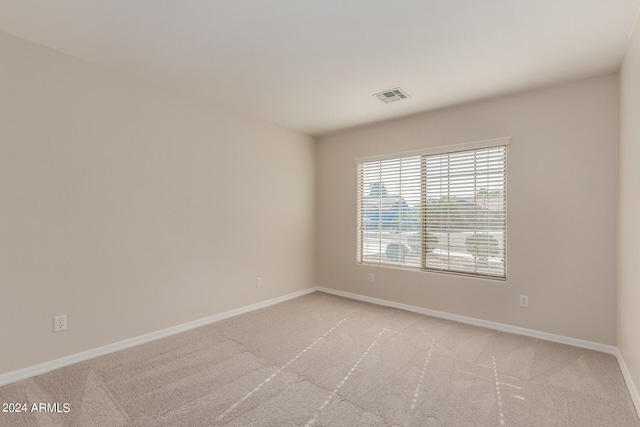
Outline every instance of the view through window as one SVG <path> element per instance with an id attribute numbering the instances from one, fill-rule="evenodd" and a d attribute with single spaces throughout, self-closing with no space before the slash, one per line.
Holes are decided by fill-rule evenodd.
<path id="1" fill-rule="evenodd" d="M 446 153 L 402 157 L 358 163 L 358 208 L 359 246 L 358 261 L 362 263 L 386 265 L 427 270 L 445 271 L 500 278 L 505 278 L 506 206 L 506 146 L 491 147 Z"/>

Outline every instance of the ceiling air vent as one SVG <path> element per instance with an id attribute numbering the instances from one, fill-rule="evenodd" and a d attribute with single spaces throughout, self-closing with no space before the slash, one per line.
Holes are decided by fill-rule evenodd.
<path id="1" fill-rule="evenodd" d="M 377 97 L 381 102 L 385 103 L 389 103 L 399 101 L 410 98 L 410 96 L 400 88 L 392 89 L 377 93 L 373 95 Z"/>

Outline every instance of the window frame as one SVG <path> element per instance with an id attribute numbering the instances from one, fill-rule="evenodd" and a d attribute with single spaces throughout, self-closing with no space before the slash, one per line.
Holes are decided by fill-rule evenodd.
<path id="1" fill-rule="evenodd" d="M 471 142 L 430 147 L 425 149 L 385 154 L 355 159 L 357 180 L 356 186 L 357 198 L 357 263 L 361 265 L 368 265 L 404 269 L 415 271 L 432 272 L 468 276 L 480 278 L 505 281 L 507 276 L 507 148 L 510 144 L 510 136 Z M 501 274 L 491 273 L 490 269 L 485 272 L 478 272 L 478 254 L 474 254 L 474 271 L 467 271 L 451 267 L 451 248 L 447 244 L 446 255 L 449 263 L 447 268 L 435 268 L 427 263 L 427 243 L 429 231 L 427 225 L 427 190 L 426 165 L 428 157 L 475 153 L 480 150 L 503 147 L 502 160 L 502 166 L 503 172 L 501 186 L 503 207 L 498 212 L 503 214 L 502 220 L 498 222 L 500 226 L 499 230 L 502 234 L 502 269 Z M 405 263 L 404 260 L 391 262 L 387 255 L 387 260 L 382 260 L 382 252 L 378 253 L 379 261 L 365 260 L 365 216 L 363 211 L 365 204 L 364 184 L 362 180 L 365 173 L 360 169 L 367 163 L 390 161 L 400 161 L 414 157 L 420 157 L 420 173 L 419 184 L 421 188 L 420 195 L 419 224 L 420 253 L 418 266 Z M 449 222 L 446 232 L 448 243 L 452 233 Z M 379 245 L 382 249 L 382 225 L 377 229 L 380 233 Z M 398 168 L 398 180 L 402 183 L 402 166 Z M 477 222 L 473 222 L 473 235 L 477 235 Z M 474 178 L 478 172 L 478 166 L 474 166 Z M 446 176 L 449 180 L 453 175 L 447 172 Z M 399 194 L 399 199 L 403 199 L 403 195 Z M 401 227 L 397 233 L 402 233 Z M 399 243 L 402 237 L 398 237 Z"/>

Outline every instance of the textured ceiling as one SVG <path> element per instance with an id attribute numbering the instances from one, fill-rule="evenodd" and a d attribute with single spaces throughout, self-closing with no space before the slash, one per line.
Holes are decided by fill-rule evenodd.
<path id="1" fill-rule="evenodd" d="M 196 95 L 227 108 L 312 135 L 322 135 L 363 124 L 503 94 L 604 74 L 618 70 L 640 5 L 640 0 L 412 0 L 328 0 L 311 2 L 303 0 L 246 0 L 224 1 L 202 0 L 0 0 L 0 30 L 69 54 Z M 412 97 L 406 101 L 385 104 L 372 97 L 374 93 L 401 86 Z"/>

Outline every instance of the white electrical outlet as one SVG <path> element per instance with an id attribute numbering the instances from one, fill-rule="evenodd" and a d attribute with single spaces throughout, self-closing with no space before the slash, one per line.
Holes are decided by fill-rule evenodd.
<path id="1" fill-rule="evenodd" d="M 58 332 L 63 331 L 67 329 L 67 319 L 66 315 L 60 315 L 62 316 L 58 316 L 54 317 L 54 332 Z"/>
<path id="2" fill-rule="evenodd" d="M 520 295 L 520 306 L 526 308 L 529 306 L 529 302 L 528 297 L 527 295 Z"/>
<path id="3" fill-rule="evenodd" d="M 262 279 L 261 277 L 257 277 L 256 280 L 256 287 L 261 287 L 262 285 Z"/>
<path id="4" fill-rule="evenodd" d="M 375 279 L 374 273 L 369 273 L 369 281 L 370 283 L 374 283 Z"/>

